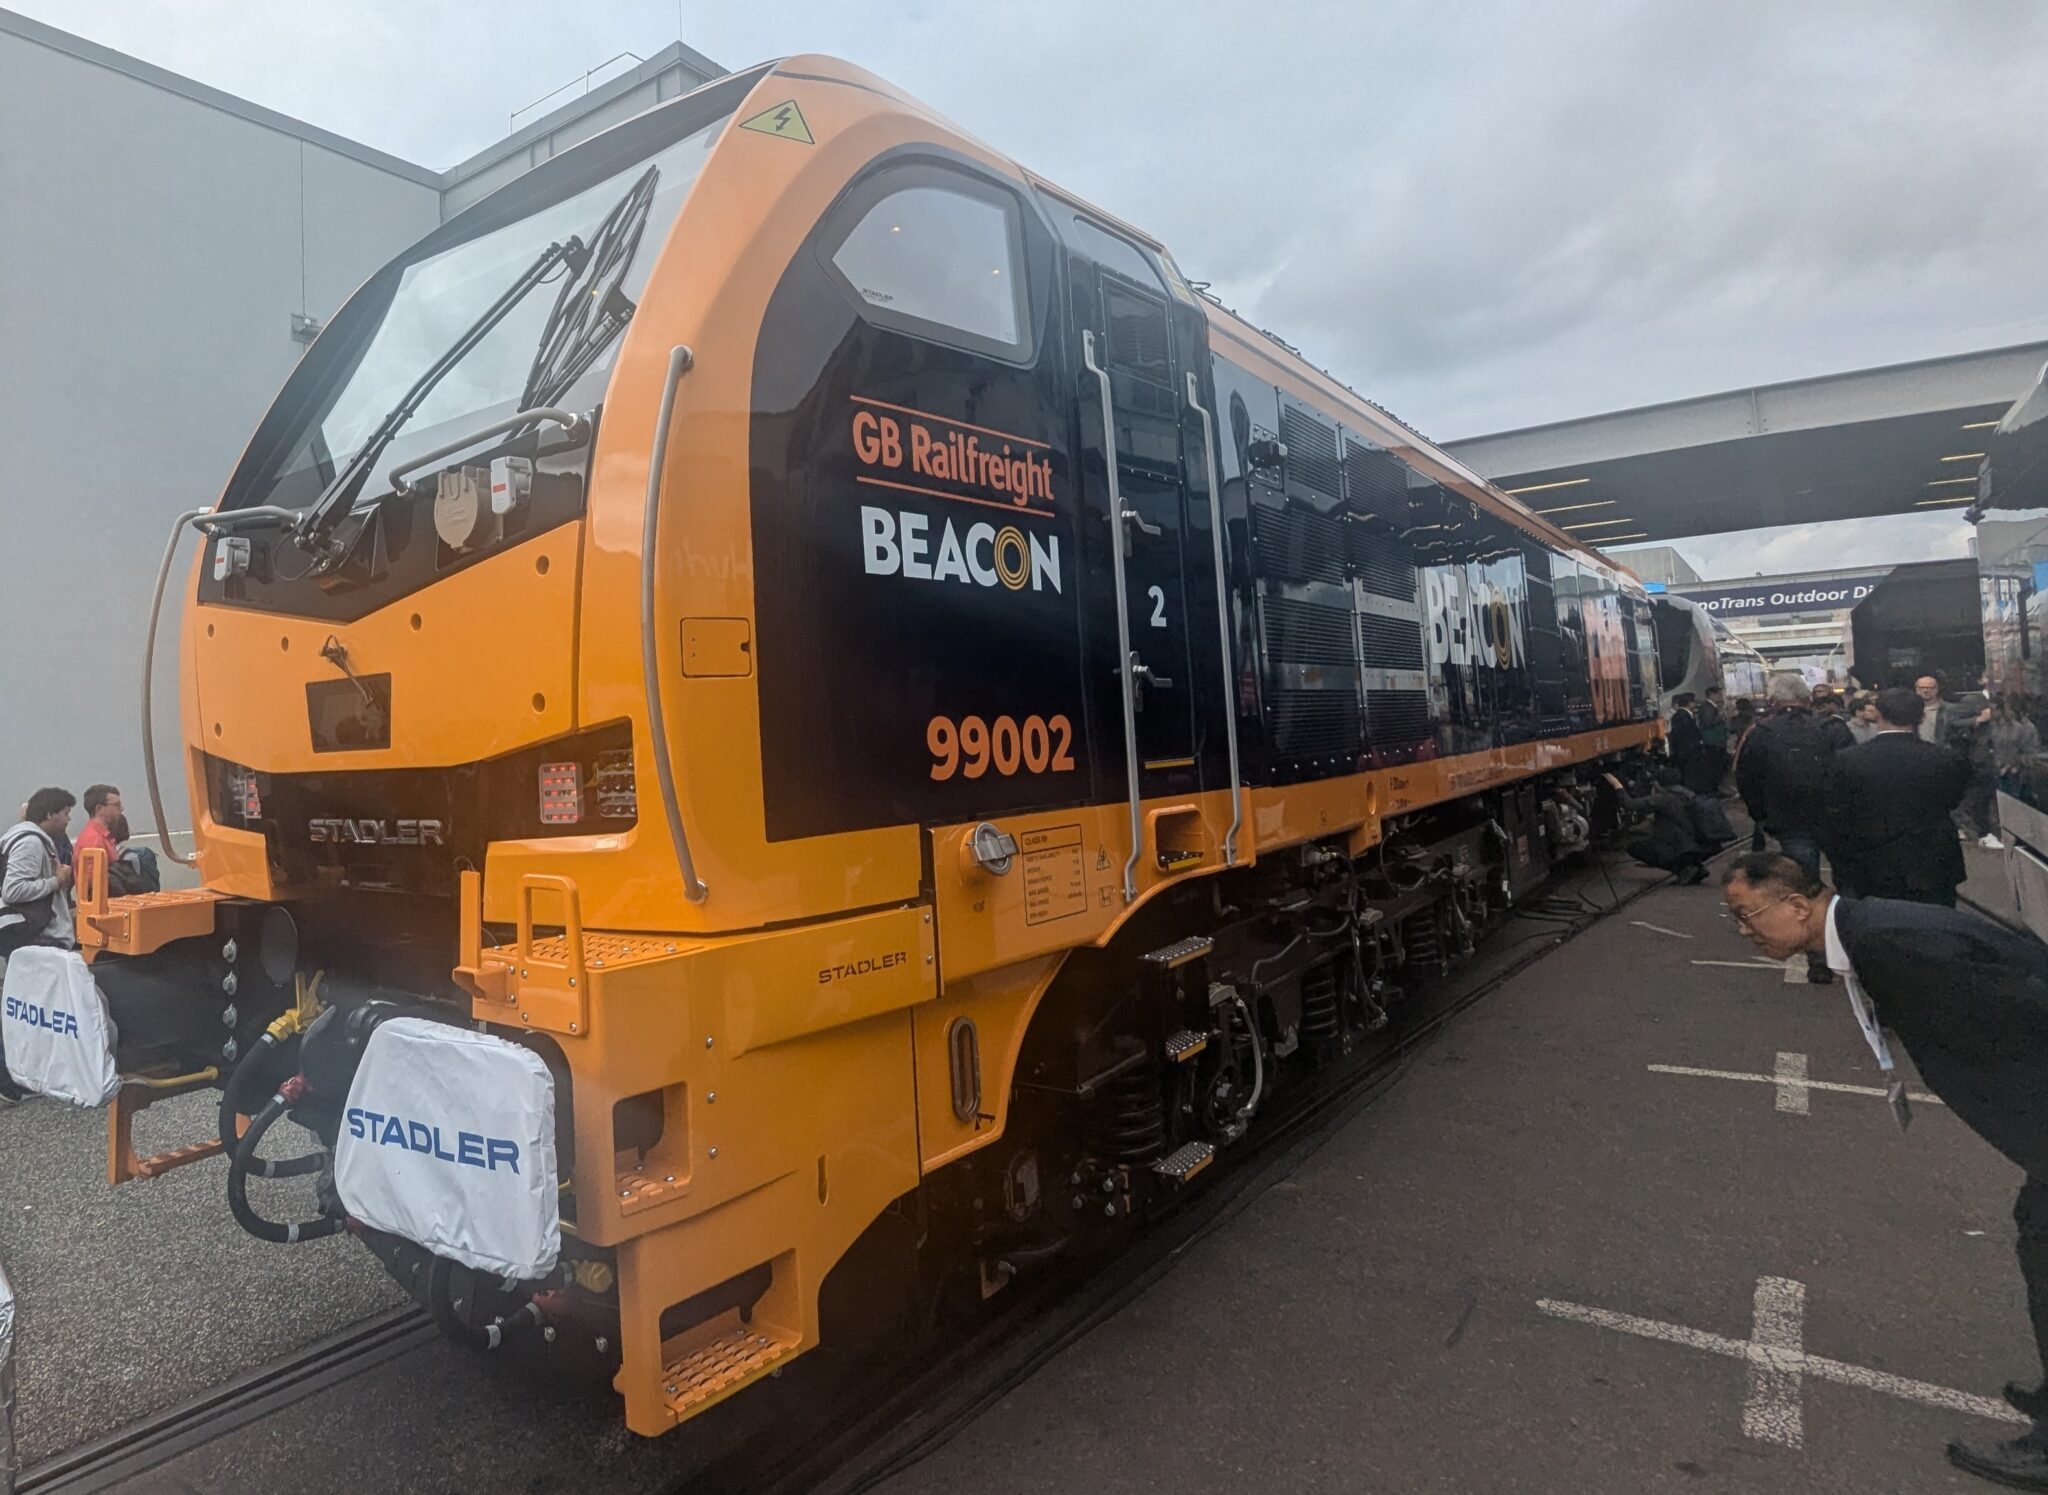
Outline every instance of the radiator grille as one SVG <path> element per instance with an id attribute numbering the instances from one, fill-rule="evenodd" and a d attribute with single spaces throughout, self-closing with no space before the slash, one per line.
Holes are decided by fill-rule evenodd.
<path id="1" fill-rule="evenodd" d="M 1367 714 L 1374 741 L 1382 745 L 1405 744 L 1421 741 L 1431 735 L 1427 692 L 1420 691 L 1369 690 L 1367 694 Z"/>
<path id="2" fill-rule="evenodd" d="M 1282 510 L 1254 504 L 1252 511 L 1258 544 L 1261 573 L 1276 580 L 1298 582 L 1325 581 L 1341 584 L 1344 579 L 1344 534 L 1339 522 L 1292 505 Z"/>
<path id="3" fill-rule="evenodd" d="M 1356 697 L 1348 691 L 1327 691 L 1283 689 L 1269 693 L 1273 745 L 1279 753 L 1302 756 L 1355 756 L 1363 746 L 1363 735 Z"/>
<path id="4" fill-rule="evenodd" d="M 1290 404 L 1282 404 L 1280 438 L 1288 447 L 1286 472 L 1291 485 L 1298 485 L 1332 499 L 1341 495 L 1336 432 L 1332 425 L 1309 412 Z"/>
<path id="5" fill-rule="evenodd" d="M 1267 597 L 1261 600 L 1266 624 L 1266 651 L 1269 662 L 1290 664 L 1352 666 L 1357 662 L 1350 611 L 1278 597 Z"/>
<path id="6" fill-rule="evenodd" d="M 1371 594 L 1410 603 L 1417 598 L 1417 568 L 1409 558 L 1406 549 L 1370 532 L 1362 526 L 1353 526 L 1352 567 L 1366 591 Z"/>
<path id="7" fill-rule="evenodd" d="M 1405 526 L 1413 521 L 1409 501 L 1408 468 L 1390 453 L 1347 438 L 1345 445 L 1346 499 L 1355 511 L 1377 516 L 1393 524 Z"/>
<path id="8" fill-rule="evenodd" d="M 1420 669 L 1424 667 L 1420 620 L 1400 619 L 1365 612 L 1357 617 L 1361 632 L 1363 661 L 1367 666 L 1387 669 Z"/>

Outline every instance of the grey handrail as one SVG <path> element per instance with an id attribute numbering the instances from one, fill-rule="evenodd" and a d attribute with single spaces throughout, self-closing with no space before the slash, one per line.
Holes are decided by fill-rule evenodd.
<path id="1" fill-rule="evenodd" d="M 658 527 L 661 487 L 676 391 L 683 376 L 694 366 L 694 353 L 687 345 L 677 345 L 670 353 L 649 463 L 643 534 L 641 603 L 643 642 L 643 666 L 650 739 L 658 782 L 687 900 L 701 904 L 708 896 L 708 887 L 697 875 L 683 822 L 670 757 L 661 700 L 655 600 Z"/>
<path id="2" fill-rule="evenodd" d="M 1136 725 L 1136 712 L 1124 553 L 1124 510 L 1120 492 L 1112 394 L 1109 376 L 1096 359 L 1094 333 L 1082 330 L 1083 363 L 1098 379 L 1104 431 L 1104 444 L 1118 636 L 1118 656 L 1121 687 L 1125 761 L 1129 794 L 1129 823 L 1131 850 L 1123 871 L 1123 890 L 1126 903 L 1136 901 L 1135 871 L 1141 850 L 1141 790 Z"/>
<path id="3" fill-rule="evenodd" d="M 1203 429 L 1203 458 L 1208 485 L 1221 666 L 1225 680 L 1224 714 L 1233 817 L 1224 841 L 1224 865 L 1236 864 L 1236 841 L 1243 822 L 1238 736 L 1236 727 L 1237 699 L 1224 551 L 1220 485 L 1216 462 L 1216 442 L 1211 412 L 1200 402 L 1197 375 L 1192 370 L 1186 373 L 1187 401 L 1200 417 Z"/>
<path id="4" fill-rule="evenodd" d="M 488 437 L 519 429 L 534 422 L 545 421 L 562 426 L 569 439 L 577 439 L 588 424 L 584 417 L 558 407 L 533 407 L 476 428 L 392 468 L 386 477 L 394 492 L 402 490 L 405 478 L 412 473 L 462 451 Z"/>
<path id="5" fill-rule="evenodd" d="M 209 534 L 255 521 L 278 519 L 292 524 L 302 516 L 300 511 L 272 505 L 220 512 L 207 507 L 188 510 L 176 517 L 160 565 L 149 612 L 141 677 L 141 742 L 151 807 L 164 856 L 186 867 L 195 865 L 195 857 L 178 854 L 172 844 L 163 810 L 154 750 L 153 725 L 153 667 L 161 608 L 177 546 L 185 526 L 190 524 Z"/>

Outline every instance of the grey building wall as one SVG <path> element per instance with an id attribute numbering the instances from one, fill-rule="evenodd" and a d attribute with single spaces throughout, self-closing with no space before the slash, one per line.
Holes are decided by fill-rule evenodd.
<path id="1" fill-rule="evenodd" d="M 120 784 L 137 831 L 151 825 L 141 765 L 138 700 L 147 605 L 170 522 L 180 511 L 214 501 L 262 414 L 304 350 L 291 334 L 294 313 L 324 322 L 375 268 L 442 221 L 547 155 L 722 71 L 678 43 L 445 173 L 405 161 L 0 9 L 0 401 L 15 437 L 0 470 L 0 823 L 39 785 Z M 187 536 L 167 599 L 157 659 L 156 732 L 170 829 L 188 828 L 177 709 L 176 622 L 194 545 Z"/>
<path id="2" fill-rule="evenodd" d="M 214 499 L 261 414 L 302 351 L 292 336 L 292 314 L 327 315 L 381 261 L 440 221 L 439 177 L 10 14 L 0 11 L 0 403 L 14 434 L 0 476 L 0 818 L 40 784 L 120 783 L 138 830 L 149 824 L 140 765 L 138 702 L 141 645 L 150 587 L 172 517 Z M 188 824 L 178 760 L 175 647 L 167 639 L 161 653 L 158 724 L 174 830 Z"/>
<path id="3" fill-rule="evenodd" d="M 665 100 L 679 96 L 723 74 L 724 69 L 680 41 L 536 119 L 528 121 L 502 141 L 450 169 L 443 177 L 443 215 L 448 218 L 542 161 Z"/>

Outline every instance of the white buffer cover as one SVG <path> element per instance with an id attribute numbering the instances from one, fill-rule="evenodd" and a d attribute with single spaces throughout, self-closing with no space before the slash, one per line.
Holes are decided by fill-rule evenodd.
<path id="1" fill-rule="evenodd" d="M 394 1018 L 374 1029 L 351 1085 L 336 1150 L 335 1184 L 341 1202 L 352 1217 L 473 1268 L 529 1281 L 553 1270 L 560 1248 L 553 1080 L 536 1053 L 494 1036 L 418 1018 Z"/>
<path id="2" fill-rule="evenodd" d="M 115 1094 L 120 1082 L 113 1055 L 114 1030 L 103 999 L 81 954 L 52 947 L 26 946 L 8 957 L 0 1003 L 0 1036 L 4 1042 L 7 1069 L 19 1085 L 46 1096 L 86 1107 L 101 1106 Z"/>

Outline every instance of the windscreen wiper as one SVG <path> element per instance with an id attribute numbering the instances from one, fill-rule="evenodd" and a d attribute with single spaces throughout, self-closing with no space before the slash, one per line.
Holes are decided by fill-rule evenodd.
<path id="1" fill-rule="evenodd" d="M 565 263 L 569 269 L 542 332 L 519 405 L 521 412 L 545 416 L 614 339 L 638 307 L 622 293 L 622 280 L 635 257 L 651 208 L 660 169 L 651 165 L 606 213 L 587 248 L 578 236 L 550 245 L 434 363 L 378 425 L 294 528 L 296 542 L 315 556 L 315 571 L 339 563 L 341 547 L 331 540 L 332 531 L 349 510 L 371 467 L 440 381 L 538 285 Z"/>
<path id="2" fill-rule="evenodd" d="M 623 292 L 622 282 L 635 257 L 650 214 L 660 169 L 650 165 L 613 206 L 593 234 L 587 258 L 565 280 L 544 326 L 520 401 L 521 408 L 544 407 L 558 404 L 616 337 L 638 308 Z"/>
<path id="3" fill-rule="evenodd" d="M 572 281 L 578 278 L 590 255 L 580 239 L 572 235 L 566 242 L 551 243 L 484 312 L 479 315 L 406 392 L 293 527 L 293 539 L 317 560 L 315 568 L 339 558 L 330 535 L 350 508 L 362 482 L 379 457 L 434 389 L 535 287 L 543 282 L 559 265 L 568 264 Z"/>

